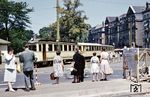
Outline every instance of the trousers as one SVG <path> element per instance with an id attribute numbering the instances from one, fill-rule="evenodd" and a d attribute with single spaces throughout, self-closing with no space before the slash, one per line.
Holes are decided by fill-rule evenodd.
<path id="1" fill-rule="evenodd" d="M 25 71 L 23 72 L 24 74 L 25 88 L 28 89 L 29 89 L 29 83 L 31 86 L 31 88 L 35 88 L 34 81 L 33 70 L 29 71 Z"/>

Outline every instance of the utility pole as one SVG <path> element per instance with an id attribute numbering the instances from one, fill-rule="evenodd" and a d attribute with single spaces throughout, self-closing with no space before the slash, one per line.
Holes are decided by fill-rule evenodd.
<path id="1" fill-rule="evenodd" d="M 59 4 L 59 0 L 57 0 L 56 3 L 56 8 L 57 20 L 57 40 L 56 38 L 57 46 L 57 51 L 60 50 L 59 42 L 60 40 L 60 32 L 59 25 L 60 27 L 59 22 L 59 12 L 60 8 Z"/>

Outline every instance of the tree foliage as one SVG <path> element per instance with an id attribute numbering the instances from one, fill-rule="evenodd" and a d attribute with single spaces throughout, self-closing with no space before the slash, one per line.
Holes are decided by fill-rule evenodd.
<path id="1" fill-rule="evenodd" d="M 53 34 L 51 28 L 52 27 L 44 27 L 40 29 L 39 32 L 39 37 L 43 39 L 47 39 L 51 40 L 55 39 L 53 38 Z"/>
<path id="2" fill-rule="evenodd" d="M 18 2 L 5 0 L 1 0 L 0 3 L 0 27 L 1 25 L 0 32 L 0 38 L 5 39 L 10 41 L 14 49 L 15 48 L 18 50 L 15 52 L 21 51 L 19 50 L 23 48 L 18 46 L 22 46 L 22 44 L 24 41 L 28 41 L 29 38 L 33 35 L 33 31 L 29 31 L 25 29 L 30 26 L 27 25 L 31 24 L 30 19 L 31 18 L 27 15 L 34 10 L 32 8 L 28 8 L 28 4 L 25 2 Z"/>
<path id="3" fill-rule="evenodd" d="M 64 7 L 60 8 L 59 11 L 61 15 L 60 20 L 59 18 L 60 28 L 60 33 L 61 41 L 78 42 L 86 42 L 87 40 L 88 31 L 90 27 L 90 25 L 85 23 L 86 20 L 88 19 L 85 14 L 84 11 L 80 10 L 78 10 L 80 6 L 82 6 L 82 4 L 80 2 L 80 0 L 64 0 Z M 57 27 L 56 22 L 49 26 L 52 26 L 52 31 L 55 35 L 53 36 L 56 36 L 56 31 L 57 33 L 56 29 Z"/>

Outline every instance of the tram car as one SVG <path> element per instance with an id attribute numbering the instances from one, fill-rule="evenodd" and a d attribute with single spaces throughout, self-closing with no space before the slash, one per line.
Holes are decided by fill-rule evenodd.
<path id="1" fill-rule="evenodd" d="M 82 55 L 87 59 L 90 59 L 93 54 L 93 52 L 96 52 L 98 57 L 99 55 L 100 57 L 100 54 L 103 47 L 104 49 L 105 47 L 106 51 L 110 51 L 114 50 L 114 47 L 110 45 L 105 45 L 94 43 L 73 43 L 63 42 L 59 42 L 59 46 L 61 53 L 61 57 L 63 58 L 64 62 L 73 60 L 73 56 L 75 52 L 75 48 L 79 48 L 79 51 L 80 49 Z M 52 61 L 54 57 L 56 54 L 58 43 L 56 42 L 51 41 L 47 40 L 35 40 L 31 41 L 28 41 L 30 50 L 33 50 L 35 54 L 35 55 L 37 58 L 37 64 L 44 65 L 52 65 Z"/>

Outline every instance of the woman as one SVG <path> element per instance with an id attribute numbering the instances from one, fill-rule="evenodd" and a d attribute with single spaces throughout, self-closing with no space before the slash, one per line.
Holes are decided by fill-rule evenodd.
<path id="1" fill-rule="evenodd" d="M 60 55 L 60 51 L 58 51 L 57 50 L 56 55 L 53 60 L 53 65 L 54 73 L 54 77 L 56 77 L 56 83 L 54 84 L 59 84 L 59 77 L 62 77 L 63 75 L 63 68 L 64 68 L 63 64 L 63 60 L 61 56 Z"/>
<path id="2" fill-rule="evenodd" d="M 109 55 L 105 50 L 103 47 L 102 49 L 100 61 L 101 63 L 100 64 L 101 76 L 102 74 L 101 79 L 101 81 L 106 81 L 107 79 L 107 75 L 109 75 L 113 73 L 113 72 L 110 66 L 108 61 L 109 57 Z"/>
<path id="3" fill-rule="evenodd" d="M 94 51 L 93 56 L 90 61 L 91 63 L 91 73 L 93 74 L 92 77 L 92 82 L 96 81 L 94 80 L 98 81 L 98 77 L 99 69 L 99 58 L 97 57 L 95 52 Z"/>
<path id="4" fill-rule="evenodd" d="M 5 58 L 6 62 L 5 67 L 4 78 L 4 82 L 7 82 L 8 84 L 8 90 L 12 92 L 16 92 L 15 91 L 12 87 L 12 83 L 15 82 L 16 82 L 16 68 L 15 59 L 15 55 L 13 53 L 13 49 L 11 48 L 9 48 L 8 53 Z"/>

